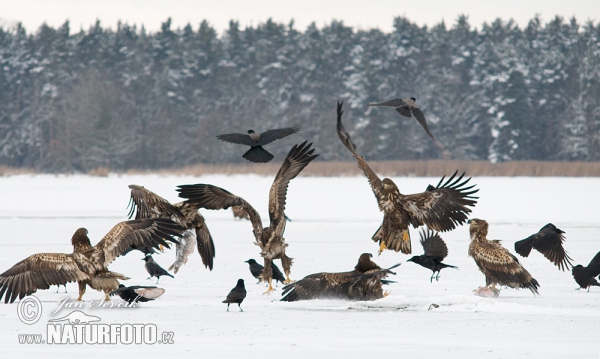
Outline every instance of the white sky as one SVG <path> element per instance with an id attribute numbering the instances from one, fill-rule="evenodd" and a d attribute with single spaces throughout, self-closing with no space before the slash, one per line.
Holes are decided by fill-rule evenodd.
<path id="1" fill-rule="evenodd" d="M 556 14 L 568 19 L 575 16 L 581 25 L 588 20 L 600 21 L 600 0 L 507 0 L 499 1 L 477 0 L 369 0 L 365 1 L 347 0 L 304 0 L 300 1 L 272 0 L 218 0 L 214 1 L 192 0 L 172 0 L 168 1 L 150 0 L 0 0 L 0 25 L 5 27 L 21 21 L 28 32 L 35 32 L 43 22 L 53 27 L 61 26 L 68 18 L 73 32 L 88 28 L 99 18 L 103 27 L 115 28 L 118 21 L 130 24 L 144 25 L 151 32 L 159 31 L 161 24 L 169 17 L 173 18 L 173 28 L 182 27 L 189 23 L 196 29 L 201 21 L 205 19 L 220 32 L 227 28 L 231 19 L 238 20 L 242 26 L 259 24 L 270 18 L 278 22 L 288 23 L 291 19 L 295 19 L 296 29 L 303 30 L 313 21 L 320 27 L 334 19 L 343 21 L 348 26 L 364 29 L 376 28 L 388 32 L 392 30 L 393 17 L 405 16 L 417 24 L 430 26 L 438 23 L 443 19 L 449 27 L 453 24 L 459 14 L 468 14 L 470 24 L 479 28 L 483 22 L 490 22 L 499 17 L 507 20 L 512 18 L 521 26 L 526 26 L 528 21 L 536 14 L 540 14 L 544 22 L 549 22 Z"/>

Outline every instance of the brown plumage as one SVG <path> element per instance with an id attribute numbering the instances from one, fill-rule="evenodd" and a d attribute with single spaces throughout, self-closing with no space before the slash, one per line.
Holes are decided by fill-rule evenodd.
<path id="1" fill-rule="evenodd" d="M 411 253 L 410 235 L 408 230 L 409 224 L 415 228 L 425 225 L 434 230 L 442 232 L 449 231 L 466 222 L 467 216 L 471 211 L 470 207 L 474 206 L 478 197 L 472 196 L 479 191 L 472 188 L 476 185 L 466 186 L 471 178 L 463 179 L 464 173 L 457 177 L 457 171 L 444 182 L 445 176 L 441 179 L 436 187 L 429 185 L 425 192 L 408 195 L 402 194 L 394 182 L 388 178 L 380 179 L 363 158 L 357 154 L 355 145 L 346 131 L 342 123 L 342 103 L 338 102 L 337 115 L 337 129 L 338 135 L 343 144 L 348 148 L 357 161 L 367 178 L 378 203 L 380 211 L 384 213 L 383 223 L 371 239 L 380 244 L 379 254 L 385 249 L 389 249 L 407 254 Z"/>
<path id="2" fill-rule="evenodd" d="M 475 261 L 480 270 L 486 277 L 486 289 L 491 285 L 491 289 L 495 291 L 496 284 L 517 289 L 522 288 L 528 289 L 535 295 L 539 294 L 538 291 L 539 284 L 523 266 L 519 263 L 518 259 L 502 246 L 498 240 L 487 240 L 488 224 L 485 220 L 477 219 L 469 219 L 471 241 L 469 247 L 468 253 Z"/>
<path id="3" fill-rule="evenodd" d="M 250 218 L 248 214 L 241 206 L 232 206 L 232 211 L 235 219 L 245 219 L 249 220 Z"/>
<path id="4" fill-rule="evenodd" d="M 312 144 L 305 141 L 301 145 L 296 145 L 291 149 L 279 170 L 270 189 L 268 206 L 270 222 L 269 226 L 264 228 L 259 214 L 246 200 L 219 187 L 206 184 L 178 185 L 179 196 L 202 208 L 215 210 L 226 209 L 233 206 L 241 206 L 248 214 L 251 222 L 256 243 L 261 249 L 261 255 L 264 260 L 264 270 L 262 276 L 269 286 L 268 292 L 273 291 L 271 261 L 280 258 L 288 282 L 292 281 L 289 277 L 292 260 L 285 254 L 285 250 L 288 245 L 283 237 L 286 224 L 285 210 L 287 190 L 290 181 L 294 178 L 313 160 L 318 156 L 311 148 Z"/>
<path id="5" fill-rule="evenodd" d="M 435 140 L 429 129 L 425 118 L 422 112 L 416 104 L 416 98 L 412 97 L 411 98 L 405 99 L 398 98 L 387 101 L 380 103 L 372 103 L 367 106 L 380 106 L 391 107 L 395 108 L 398 113 L 405 117 L 414 117 L 422 126 L 425 130 L 429 137 L 433 140 Z"/>
<path id="6" fill-rule="evenodd" d="M 92 247 L 85 228 L 78 229 L 74 234 L 71 241 L 74 249 L 72 254 L 54 253 L 43 253 L 35 254 L 19 262 L 0 275 L 0 299 L 4 296 L 5 303 L 14 302 L 17 297 L 21 299 L 35 292 L 39 289 L 47 289 L 52 285 L 58 285 L 70 282 L 79 282 L 79 295 L 78 300 L 82 300 L 87 284 L 94 289 L 104 291 L 108 300 L 108 294 L 113 290 L 117 289 L 119 284 L 118 279 L 124 280 L 128 278 L 120 274 L 109 271 L 107 266 L 128 248 L 150 246 L 157 248 L 161 244 L 168 247 L 166 240 L 177 243 L 173 236 L 179 236 L 183 230 L 180 226 L 168 219 L 143 219 L 123 222 L 118 223 L 106 234 L 102 240 Z"/>
<path id="7" fill-rule="evenodd" d="M 374 300 L 379 299 L 385 296 L 382 285 L 391 282 L 384 280 L 389 274 L 396 274 L 390 270 L 400 265 L 398 264 L 387 269 L 383 269 L 371 260 L 372 255 L 369 253 L 363 253 L 359 258 L 358 262 L 354 270 L 346 272 L 332 273 L 323 272 L 309 275 L 298 281 L 290 284 L 284 287 L 282 293 L 282 301 L 294 301 L 320 299 Z"/>
<path id="8" fill-rule="evenodd" d="M 515 251 L 523 257 L 528 257 L 532 249 L 535 249 L 541 253 L 561 270 L 566 271 L 569 267 L 573 267 L 572 260 L 568 255 L 563 246 L 564 238 L 563 234 L 566 233 L 556 227 L 551 223 L 549 223 L 540 229 L 538 233 L 532 235 L 525 239 L 515 242 Z"/>
<path id="9" fill-rule="evenodd" d="M 151 191 L 141 186 L 132 184 L 128 186 L 131 190 L 129 219 L 135 215 L 135 219 L 150 218 L 168 218 L 181 225 L 185 230 L 178 244 L 176 246 L 176 260 L 168 269 L 177 273 L 180 267 L 185 264 L 196 246 L 204 266 L 212 270 L 215 253 L 215 248 L 213 239 L 203 217 L 199 212 L 199 207 L 191 202 L 184 201 L 173 204 Z"/>

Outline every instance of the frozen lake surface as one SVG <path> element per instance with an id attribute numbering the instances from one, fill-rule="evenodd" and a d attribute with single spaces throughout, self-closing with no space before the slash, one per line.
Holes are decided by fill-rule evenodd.
<path id="1" fill-rule="evenodd" d="M 445 262 L 460 268 L 442 270 L 440 281 L 430 283 L 430 271 L 407 261 L 410 256 L 388 251 L 377 257 L 377 244 L 370 239 L 383 218 L 365 177 L 320 178 L 299 176 L 289 185 L 286 214 L 293 220 L 286 227 L 287 254 L 295 259 L 291 275 L 294 280 L 316 272 L 336 272 L 352 270 L 361 252 L 374 253 L 373 260 L 383 268 L 402 261 L 386 298 L 371 302 L 324 300 L 289 303 L 280 302 L 281 286 L 272 295 L 262 295 L 266 288 L 252 277 L 244 260 L 252 258 L 262 262 L 251 231 L 250 221 L 235 221 L 231 211 L 202 211 L 215 241 L 216 255 L 213 272 L 205 269 L 196 251 L 173 278 L 162 277 L 158 286 L 167 290 L 161 298 L 134 308 L 89 308 L 102 300 L 104 294 L 87 288 L 83 312 L 109 324 L 154 324 L 159 332 L 173 332 L 173 344 L 111 345 L 65 345 L 19 344 L 19 334 L 46 334 L 48 321 L 71 313 L 67 307 L 53 314 L 62 298 L 77 298 L 77 283 L 67 284 L 68 293 L 55 293 L 56 287 L 35 293 L 43 308 L 41 319 L 33 325 L 25 325 L 17 315 L 18 304 L 0 304 L 0 358 L 31 357 L 59 358 L 77 355 L 93 358 L 111 355 L 130 356 L 218 358 L 265 357 L 305 358 L 326 356 L 356 358 L 372 355 L 417 358 L 438 355 L 448 358 L 499 358 L 516 357 L 539 358 L 598 358 L 600 354 L 600 287 L 580 292 L 570 273 L 560 271 L 535 250 L 528 258 L 518 258 L 541 285 L 538 298 L 526 290 L 503 289 L 498 299 L 475 297 L 472 291 L 486 282 L 467 252 L 469 238 L 467 225 L 441 235 L 450 250 Z M 259 211 L 264 221 L 268 221 L 267 196 L 273 178 L 249 175 L 188 177 L 148 175 L 96 177 L 39 175 L 0 177 L 0 220 L 2 233 L 0 240 L 0 268 L 2 272 L 29 255 L 42 252 L 73 252 L 69 241 L 77 228 L 85 226 L 94 245 L 118 222 L 126 220 L 130 184 L 139 184 L 173 202 L 179 201 L 175 189 L 178 184 L 205 183 L 217 185 L 245 198 Z M 479 201 L 471 216 L 489 221 L 489 238 L 502 239 L 504 245 L 514 254 L 514 242 L 533 234 L 550 221 L 566 232 L 565 247 L 576 264 L 587 265 L 600 248 L 600 178 L 523 178 L 479 177 L 471 179 L 479 189 Z M 145 270 L 141 252 L 133 252 L 114 261 L 109 268 L 132 278 L 125 285 L 153 285 Z M 222 301 L 240 277 L 245 280 L 248 294 L 240 312 L 234 304 L 228 313 Z M 424 191 L 428 184 L 436 185 L 440 178 L 392 178 L 404 194 Z M 176 255 L 172 250 L 153 257 L 165 269 L 172 264 Z M 413 254 L 422 254 L 418 231 L 411 228 Z M 440 307 L 429 310 L 432 303 Z"/>

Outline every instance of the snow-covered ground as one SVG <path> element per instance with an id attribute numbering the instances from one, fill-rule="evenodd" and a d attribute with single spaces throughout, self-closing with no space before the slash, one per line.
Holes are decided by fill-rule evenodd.
<path id="1" fill-rule="evenodd" d="M 374 302 L 316 301 L 289 303 L 279 302 L 281 286 L 270 296 L 261 295 L 266 288 L 253 279 L 244 260 L 260 258 L 248 221 L 235 221 L 231 211 L 202 211 L 217 245 L 214 271 L 206 270 L 196 252 L 174 278 L 162 277 L 159 284 L 167 292 L 156 301 L 141 304 L 138 308 L 82 308 L 83 313 L 99 317 L 104 324 L 155 324 L 159 334 L 172 331 L 174 344 L 63 345 L 19 344 L 18 334 L 46 334 L 48 321 L 69 314 L 72 309 L 56 311 L 60 298 L 76 298 L 77 284 L 68 284 L 68 293 L 55 293 L 56 287 L 34 294 L 42 303 L 42 317 L 36 324 L 26 325 L 17 318 L 17 304 L 0 304 L 0 358 L 31 357 L 84 357 L 128 356 L 217 358 L 244 357 L 334 357 L 357 358 L 369 355 L 420 358 L 439 354 L 445 358 L 513 358 L 598 358 L 600 354 L 600 288 L 594 287 L 588 292 L 575 290 L 577 286 L 570 273 L 560 271 L 536 251 L 520 261 L 541 284 L 538 298 L 524 290 L 503 289 L 498 299 L 475 297 L 472 291 L 485 281 L 467 252 L 469 240 L 467 225 L 442 235 L 450 251 L 445 262 L 459 266 L 459 270 L 443 269 L 439 282 L 429 283 L 430 271 L 406 261 L 410 256 L 388 251 L 377 257 L 377 245 L 369 239 L 382 219 L 365 177 L 323 178 L 301 176 L 290 183 L 286 213 L 292 220 L 287 226 L 288 255 L 294 258 L 291 277 L 296 280 L 314 272 L 351 270 L 361 252 L 374 253 L 374 261 L 385 267 L 401 261 L 388 297 Z M 130 183 L 141 185 L 176 203 L 176 184 L 207 183 L 218 185 L 249 200 L 267 222 L 267 196 L 273 177 L 212 175 L 200 177 L 150 176 L 111 176 L 107 178 L 43 175 L 0 177 L 0 273 L 34 252 L 71 252 L 70 238 L 77 228 L 86 227 L 94 245 L 118 222 L 126 219 Z M 485 219 L 490 223 L 489 238 L 504 239 L 503 244 L 514 253 L 513 243 L 537 231 L 549 221 L 566 232 L 565 246 L 576 264 L 587 264 L 600 249 L 600 178 L 501 178 L 481 177 L 472 179 L 479 189 L 479 201 L 471 217 Z M 140 252 L 133 252 L 111 264 L 110 269 L 131 276 L 126 285 L 152 285 L 156 280 L 148 280 Z M 228 313 L 222 301 L 240 277 L 245 280 L 248 294 L 240 313 L 234 304 Z M 439 178 L 393 178 L 403 193 L 422 192 L 428 184 L 437 184 Z M 166 269 L 174 260 L 174 250 L 155 256 L 155 260 Z M 84 297 L 86 305 L 100 303 L 104 294 L 89 289 Z M 421 254 L 418 231 L 411 228 L 413 254 Z M 434 302 L 439 308 L 428 310 Z"/>

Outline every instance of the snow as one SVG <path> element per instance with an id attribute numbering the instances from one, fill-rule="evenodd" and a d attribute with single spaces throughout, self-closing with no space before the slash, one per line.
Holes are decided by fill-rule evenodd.
<path id="1" fill-rule="evenodd" d="M 448 358 L 482 357 L 487 358 L 527 357 L 532 358 L 598 358 L 600 347 L 600 288 L 594 287 L 588 292 L 574 290 L 577 286 L 570 273 L 561 272 L 536 251 L 520 261 L 541 284 L 538 298 L 524 290 L 503 289 L 499 298 L 479 298 L 471 291 L 484 284 L 484 278 L 467 252 L 469 237 L 466 225 L 441 235 L 450 250 L 445 262 L 458 266 L 459 270 L 443 269 L 439 282 L 429 283 L 430 271 L 406 261 L 410 256 L 388 251 L 377 257 L 377 245 L 369 239 L 382 219 L 365 177 L 320 178 L 299 176 L 289 186 L 286 213 L 291 219 L 285 233 L 289 255 L 294 258 L 293 280 L 321 271 L 338 272 L 352 269 L 361 252 L 374 253 L 374 261 L 384 267 L 403 262 L 390 279 L 398 282 L 389 286 L 390 296 L 372 303 L 325 300 L 289 303 L 279 302 L 281 286 L 271 296 L 261 295 L 266 288 L 253 279 L 244 260 L 260 259 L 248 221 L 235 221 L 231 211 L 202 211 L 216 243 L 215 270 L 206 270 L 195 252 L 174 278 L 162 277 L 158 286 L 167 292 L 155 301 L 141 304 L 136 308 L 85 308 L 81 310 L 109 324 L 154 323 L 160 332 L 174 332 L 174 344 L 134 345 L 52 345 L 18 344 L 18 334 L 45 334 L 48 321 L 71 313 L 67 307 L 52 315 L 62 297 L 76 298 L 77 284 L 67 284 L 68 293 L 55 293 L 56 287 L 35 293 L 42 303 L 43 313 L 38 323 L 29 326 L 17 319 L 17 304 L 0 304 L 0 358 L 34 357 L 57 358 L 78 355 L 94 358 L 110 355 L 129 356 L 220 358 L 272 356 L 289 358 L 331 357 L 361 358 L 367 355 L 393 355 L 408 359 L 438 355 Z M 151 175 L 98 177 L 41 175 L 0 177 L 0 221 L 2 228 L 0 271 L 4 271 L 23 258 L 38 252 L 71 252 L 70 238 L 77 228 L 86 227 L 94 244 L 119 221 L 126 220 L 130 184 L 140 184 L 173 202 L 178 201 L 175 189 L 178 184 L 207 183 L 218 185 L 249 200 L 267 222 L 267 196 L 273 178 L 252 175 L 185 177 Z M 480 198 L 472 217 L 486 219 L 490 224 L 489 238 L 500 239 L 514 253 L 514 241 L 524 239 L 550 221 L 566 232 L 565 246 L 576 264 L 587 264 L 600 249 L 600 226 L 598 214 L 600 178 L 523 178 L 480 177 L 472 179 L 479 189 Z M 110 269 L 130 276 L 127 285 L 153 285 L 155 280 L 147 280 L 141 253 L 133 252 L 112 262 Z M 234 304 L 228 313 L 222 301 L 240 277 L 245 280 L 248 294 L 240 313 Z M 392 178 L 404 193 L 420 192 L 440 178 Z M 153 257 L 165 268 L 172 264 L 175 254 L 174 249 Z M 104 294 L 88 289 L 84 304 L 99 303 Z M 411 229 L 413 254 L 422 254 L 417 230 Z"/>

